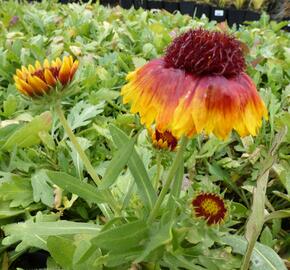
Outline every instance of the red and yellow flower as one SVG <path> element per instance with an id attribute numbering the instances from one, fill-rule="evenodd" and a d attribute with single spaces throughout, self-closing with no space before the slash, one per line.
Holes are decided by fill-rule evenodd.
<path id="1" fill-rule="evenodd" d="M 178 143 L 178 142 L 177 138 L 174 137 L 170 131 L 159 132 L 156 128 L 154 132 L 150 129 L 149 128 L 149 132 L 151 136 L 152 142 L 155 147 L 159 149 L 170 149 L 168 150 L 173 151 L 175 150 Z"/>
<path id="2" fill-rule="evenodd" d="M 189 31 L 176 38 L 168 48 L 164 57 L 153 60 L 143 66 L 128 74 L 127 78 L 128 82 L 122 89 L 123 101 L 131 104 L 131 113 L 139 113 L 142 123 L 149 127 L 154 124 L 159 132 L 171 132 L 177 139 L 184 135 L 189 137 L 202 132 L 213 134 L 222 139 L 226 139 L 233 129 L 241 136 L 256 135 L 262 124 L 262 118 L 267 119 L 267 110 L 257 91 L 253 81 L 245 72 L 245 63 L 242 44 L 232 37 L 220 32 L 212 32 L 200 29 Z"/>
<path id="3" fill-rule="evenodd" d="M 200 217 L 206 220 L 208 225 L 217 224 L 221 223 L 225 218 L 227 211 L 224 201 L 219 195 L 212 193 L 200 193 L 193 199 L 192 204 L 194 208 L 195 214 L 198 217 Z"/>
<path id="4" fill-rule="evenodd" d="M 23 94 L 27 96 L 35 98 L 43 96 L 48 94 L 58 85 L 62 88 L 69 84 L 73 77 L 78 67 L 78 60 L 73 60 L 73 56 L 65 56 L 62 61 L 59 57 L 54 61 L 50 62 L 46 59 L 42 64 L 38 61 L 36 61 L 34 66 L 30 65 L 27 67 L 22 66 L 21 69 L 17 69 L 14 78 L 17 90 Z"/>

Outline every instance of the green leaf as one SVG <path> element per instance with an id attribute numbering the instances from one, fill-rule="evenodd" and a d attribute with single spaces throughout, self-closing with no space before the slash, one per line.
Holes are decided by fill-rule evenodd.
<path id="1" fill-rule="evenodd" d="M 95 104 L 95 103 L 99 103 L 101 101 L 109 101 L 109 102 L 114 100 L 115 99 L 120 95 L 118 91 L 115 91 L 104 88 L 100 89 L 96 92 L 92 92 L 90 98 L 91 101 Z"/>
<path id="2" fill-rule="evenodd" d="M 136 263 L 143 261 L 150 253 L 160 247 L 165 245 L 169 243 L 172 239 L 171 223 L 168 223 L 168 224 L 161 226 L 161 228 L 157 230 L 152 230 L 150 239 L 146 245 L 144 250 L 141 254 L 136 260 Z"/>
<path id="3" fill-rule="evenodd" d="M 90 204 L 95 203 L 103 203 L 107 200 L 105 191 L 101 191 L 89 184 L 82 182 L 78 179 L 74 177 L 62 172 L 58 172 L 50 171 L 46 170 L 48 171 L 44 171 L 50 180 L 52 182 L 63 189 L 79 196 L 85 200 Z"/>
<path id="4" fill-rule="evenodd" d="M 88 125 L 91 121 L 90 119 L 103 112 L 104 104 L 103 102 L 97 105 L 91 105 L 82 100 L 76 104 L 71 110 L 67 118 L 68 121 L 72 130 L 73 130 L 80 127 Z"/>
<path id="5" fill-rule="evenodd" d="M 9 117 L 10 116 L 16 111 L 17 107 L 17 100 L 15 96 L 13 95 L 9 95 L 7 99 L 3 102 L 3 114 L 5 117 Z"/>
<path id="6" fill-rule="evenodd" d="M 134 140 L 130 140 L 124 144 L 115 154 L 108 167 L 107 168 L 103 178 L 102 177 L 102 182 L 100 186 L 99 187 L 100 189 L 104 189 L 109 187 L 114 184 L 124 167 L 127 163 L 129 159 L 134 148 L 134 144 L 135 142 Z"/>
<path id="7" fill-rule="evenodd" d="M 282 192 L 277 191 L 273 191 L 273 195 L 274 193 L 275 195 L 280 197 L 289 202 L 290 202 L 290 195 L 282 193 Z"/>
<path id="8" fill-rule="evenodd" d="M 55 261 L 61 266 L 65 269 L 72 269 L 72 261 L 74 253 L 76 248 L 72 240 L 66 238 L 61 236 L 49 236 L 47 240 L 47 244 L 48 250 Z"/>
<path id="9" fill-rule="evenodd" d="M 89 269 L 94 270 L 99 270 L 103 269 L 102 266 L 94 265 L 96 258 L 98 258 L 102 256 L 101 250 L 92 245 L 90 241 L 88 239 L 84 238 L 85 239 L 82 239 L 76 243 L 75 242 L 76 248 L 73 257 L 73 268 L 76 270 L 85 270 Z"/>
<path id="10" fill-rule="evenodd" d="M 92 247 L 92 245 L 90 241 L 86 240 L 83 240 L 79 242 L 76 248 L 73 258 L 73 263 L 74 265 L 80 262 L 81 262 L 84 257 L 88 257 L 86 255 L 90 250 Z M 94 246 L 93 248 L 95 249 Z"/>
<path id="11" fill-rule="evenodd" d="M 111 251 L 123 251 L 131 249 L 131 248 L 140 246 L 143 241 L 147 239 L 148 234 L 149 230 L 147 225 L 145 221 L 136 221 L 129 223 L 103 231 L 96 236 L 91 242 L 100 248 Z"/>
<path id="12" fill-rule="evenodd" d="M 105 265 L 109 267 L 114 267 L 126 264 L 126 263 L 130 264 L 127 266 L 131 265 L 132 261 L 134 261 L 143 250 L 143 247 L 135 247 L 129 250 L 119 251 L 121 250 L 109 252 L 108 257 L 106 257 L 105 261 Z M 98 263 L 98 260 L 95 262 Z"/>
<path id="13" fill-rule="evenodd" d="M 268 247 L 257 242 L 254 247 L 251 259 L 252 265 L 251 269 L 254 270 L 287 270 L 285 265 L 280 257 L 276 254 L 274 250 L 269 247 Z M 222 242 L 233 247 L 234 252 L 240 254 L 244 255 L 246 251 L 247 243 L 246 239 L 240 236 L 232 235 L 228 235 L 221 238 Z"/>
<path id="14" fill-rule="evenodd" d="M 6 142 L 2 147 L 2 149 L 9 150 L 16 146 L 21 147 L 29 147 L 40 143 L 39 133 L 43 131 L 49 131 L 51 127 L 52 118 L 50 112 L 45 112 L 39 116 L 35 117 L 31 122 L 26 124 L 22 127 L 18 129 L 8 138 Z"/>
<path id="15" fill-rule="evenodd" d="M 275 115 L 275 129 L 278 130 L 279 130 L 284 127 L 282 126 L 287 126 L 288 128 L 287 137 L 286 135 L 286 139 L 289 143 L 290 139 L 290 112 L 286 112 L 284 111 L 277 115 Z"/>
<path id="16" fill-rule="evenodd" d="M 12 136 L 12 134 L 16 132 L 16 130 L 20 129 L 22 125 L 14 124 L 10 124 L 10 125 L 2 127 L 1 129 L 0 127 L 0 145 L 4 145 L 10 136 Z M 0 126 L 1 128 L 1 124 Z"/>
<path id="17" fill-rule="evenodd" d="M 10 217 L 16 216 L 24 213 L 24 210 L 20 210 L 19 208 L 13 208 L 9 207 L 9 203 L 7 202 L 0 201 L 0 219 L 4 219 Z"/>
<path id="18" fill-rule="evenodd" d="M 156 195 L 154 189 L 144 165 L 141 159 L 134 148 L 128 163 L 129 168 L 136 182 L 141 198 L 146 206 L 149 208 L 152 208 L 156 199 Z M 130 141 L 129 137 L 120 129 L 112 125 L 111 124 L 109 128 L 113 139 L 113 140 L 117 147 L 120 148 Z"/>
<path id="19" fill-rule="evenodd" d="M 248 242 L 248 248 L 247 253 L 245 257 L 244 263 L 248 264 L 252 250 L 256 241 L 257 241 L 262 229 L 264 221 L 264 212 L 266 197 L 266 192 L 269 174 L 270 170 L 274 164 L 276 152 L 283 140 L 287 132 L 287 128 L 284 128 L 278 133 L 276 135 L 271 146 L 268 154 L 266 159 L 262 162 L 262 168 L 257 179 L 257 186 L 258 187 L 254 188 L 253 195 L 252 211 L 247 222 L 246 227 L 245 237 Z"/>
<path id="20" fill-rule="evenodd" d="M 198 265 L 196 265 L 191 261 L 186 260 L 182 255 L 166 252 L 164 256 L 164 260 L 167 266 L 171 268 L 169 269 L 178 270 L 184 268 L 184 269 L 193 270 L 204 270 L 206 269 Z"/>
<path id="21" fill-rule="evenodd" d="M 275 244 L 276 242 L 273 238 L 272 232 L 271 231 L 269 227 L 267 225 L 262 232 L 260 238 L 260 242 L 263 244 L 272 248 Z"/>
<path id="22" fill-rule="evenodd" d="M 271 213 L 265 217 L 265 222 L 270 220 L 273 219 L 277 219 L 286 218 L 290 217 L 290 209 L 285 209 L 281 210 L 275 211 Z"/>
<path id="23" fill-rule="evenodd" d="M 50 150 L 55 150 L 55 144 L 52 134 L 51 136 L 48 132 L 44 131 L 40 131 L 42 132 L 38 132 L 40 133 L 38 134 L 40 138 L 42 143 Z"/>
<path id="24" fill-rule="evenodd" d="M 13 178 L 12 180 L 5 182 L 0 185 L 0 198 L 5 201 L 11 201 L 10 206 L 11 207 L 18 207 L 20 206 L 25 207 L 32 203 L 33 201 L 33 197 L 31 184 L 30 179 L 17 177 L 18 178 Z"/>
<path id="25" fill-rule="evenodd" d="M 33 198 L 35 202 L 39 202 L 40 201 L 44 204 L 50 207 L 53 207 L 54 203 L 54 191 L 52 187 L 48 184 L 49 180 L 45 172 L 43 171 L 38 171 L 32 176 L 31 181 L 32 186 L 33 190 Z"/>
<path id="26" fill-rule="evenodd" d="M 3 239 L 2 244 L 7 245 L 11 245 L 17 242 L 21 241 L 21 243 L 17 246 L 16 251 L 24 250 L 28 247 L 37 247 L 42 249 L 47 250 L 46 241 L 48 236 L 50 236 L 80 234 L 96 235 L 100 231 L 100 227 L 97 225 L 89 223 L 81 223 L 69 221 L 43 222 L 36 222 L 28 221 L 24 223 L 20 223 L 10 224 L 2 227 L 5 233 L 6 237 Z"/>

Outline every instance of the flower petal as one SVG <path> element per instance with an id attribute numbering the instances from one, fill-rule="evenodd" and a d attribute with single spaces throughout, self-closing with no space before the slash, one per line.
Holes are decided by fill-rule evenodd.
<path id="1" fill-rule="evenodd" d="M 44 76 L 47 84 L 51 87 L 55 86 L 56 85 L 56 81 L 54 77 L 49 69 L 45 69 L 44 72 Z"/>
<path id="2" fill-rule="evenodd" d="M 71 69 L 70 71 L 69 59 L 68 57 L 64 57 L 64 59 L 59 72 L 58 78 L 62 84 L 62 85 L 66 85 L 70 79 L 70 73 Z"/>
<path id="3" fill-rule="evenodd" d="M 129 83 L 123 87 L 121 93 L 123 96 L 124 103 L 131 102 L 131 112 L 140 114 L 142 123 L 149 127 L 155 119 L 157 129 L 162 132 L 170 128 L 175 108 L 177 107 L 180 97 L 184 94 L 185 86 L 189 81 L 187 80 L 184 72 L 173 68 L 167 69 L 164 66 L 164 61 L 161 59 L 157 59 L 150 62 L 141 68 L 131 73 L 127 77 Z"/>
<path id="4" fill-rule="evenodd" d="M 78 68 L 79 64 L 78 60 L 75 60 L 72 65 L 71 68 L 69 77 L 71 81 L 72 80 L 75 73 Z"/>
<path id="5" fill-rule="evenodd" d="M 32 86 L 34 94 L 39 95 L 43 95 L 46 91 L 49 88 L 47 84 L 38 77 L 37 76 L 33 76 L 29 75 L 28 77 L 28 81 L 31 86 Z"/>
<path id="6" fill-rule="evenodd" d="M 25 77 L 23 73 L 20 69 L 17 69 L 16 71 L 16 75 L 21 79 L 25 79 Z"/>
<path id="7" fill-rule="evenodd" d="M 38 60 L 35 62 L 35 66 L 36 70 L 41 70 L 42 68 L 41 64 Z"/>
<path id="8" fill-rule="evenodd" d="M 49 59 L 45 59 L 43 65 L 44 68 L 50 68 L 50 64 L 48 60 Z"/>
<path id="9" fill-rule="evenodd" d="M 20 92 L 26 94 L 24 95 L 32 96 L 34 95 L 32 86 L 31 86 L 23 80 L 18 77 L 14 75 L 14 79 L 16 83 L 16 87 Z"/>
<path id="10" fill-rule="evenodd" d="M 172 128 L 174 136 L 180 137 L 182 134 L 189 135 L 193 125 L 198 133 L 204 132 L 208 134 L 212 133 L 221 139 L 226 139 L 229 135 L 233 128 L 238 132 L 240 136 L 245 136 L 250 134 L 255 136 L 259 127 L 261 126 L 263 115 L 266 119 L 267 114 L 265 106 L 260 98 L 254 85 L 246 74 L 244 73 L 229 79 L 222 76 L 205 76 L 201 77 L 195 89 L 188 89 L 187 97 L 182 99 L 175 112 Z M 192 124 L 188 118 L 188 114 L 191 114 Z"/>
<path id="11" fill-rule="evenodd" d="M 29 73 L 34 73 L 36 70 L 34 66 L 30 65 L 29 64 L 28 69 Z"/>

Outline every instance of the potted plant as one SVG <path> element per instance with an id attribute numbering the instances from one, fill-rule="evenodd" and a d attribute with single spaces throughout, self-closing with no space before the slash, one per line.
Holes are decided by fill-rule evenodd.
<path id="1" fill-rule="evenodd" d="M 192 16 L 194 15 L 194 11 L 196 7 L 196 3 L 193 1 L 182 1 L 178 4 L 180 5 L 180 10 L 181 14 L 186 14 Z"/>
<path id="2" fill-rule="evenodd" d="M 114 6 L 118 3 L 117 2 L 116 0 L 100 0 L 100 4 L 104 5 L 105 6 Z M 68 0 L 63 0 L 66 1 Z"/>
<path id="3" fill-rule="evenodd" d="M 245 21 L 255 21 L 260 19 L 261 14 L 256 11 L 259 11 L 260 11 L 265 1 L 263 0 L 251 0 L 249 6 L 249 7 L 254 9 L 255 11 L 249 10 L 251 9 L 247 10 L 247 11 L 245 15 Z"/>
<path id="4" fill-rule="evenodd" d="M 162 1 L 158 1 L 151 0 L 147 1 L 147 7 L 149 10 L 154 9 L 161 9 L 163 8 L 163 4 Z"/>
<path id="5" fill-rule="evenodd" d="M 174 11 L 178 11 L 179 9 L 179 4 L 178 0 L 166 0 L 168 1 L 164 1 L 163 4 L 164 9 L 168 11 L 169 12 L 173 13 Z"/>
<path id="6" fill-rule="evenodd" d="M 228 14 L 227 19 L 229 26 L 232 26 L 234 24 L 238 25 L 243 23 L 245 19 L 245 15 L 246 11 L 244 10 L 243 9 L 245 4 L 245 0 L 236 0 L 234 1 L 233 2 L 233 8 L 232 6 L 228 8 Z"/>
<path id="7" fill-rule="evenodd" d="M 211 17 L 210 15 L 211 20 L 214 20 L 218 22 L 222 22 L 226 20 L 227 16 L 227 9 L 225 9 L 225 7 L 228 3 L 228 0 L 219 0 L 217 3 L 217 7 L 212 7 L 211 10 Z"/>
<path id="8" fill-rule="evenodd" d="M 142 9 L 147 9 L 147 0 L 133 0 L 133 4 L 135 9 L 144 8 Z"/>
<path id="9" fill-rule="evenodd" d="M 204 15 L 209 18 L 210 17 L 211 9 L 210 5 L 209 4 L 209 0 L 205 0 L 203 1 L 198 1 L 200 2 L 196 4 L 196 8 L 194 14 L 195 16 L 199 18 L 203 16 L 201 15 Z"/>
<path id="10" fill-rule="evenodd" d="M 120 0 L 120 6 L 125 9 L 130 9 L 131 8 L 133 4 L 133 0 Z"/>

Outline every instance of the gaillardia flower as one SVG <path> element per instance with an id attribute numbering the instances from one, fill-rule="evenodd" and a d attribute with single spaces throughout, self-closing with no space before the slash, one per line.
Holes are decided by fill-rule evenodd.
<path id="1" fill-rule="evenodd" d="M 62 88 L 68 84 L 72 80 L 75 73 L 78 67 L 78 60 L 73 60 L 72 56 L 65 56 L 62 60 L 58 58 L 50 63 L 46 58 L 42 66 L 39 61 L 36 61 L 34 66 L 30 65 L 27 67 L 22 66 L 21 69 L 17 69 L 14 78 L 17 89 L 23 94 L 30 97 L 40 97 L 49 94 L 54 87 L 58 85 Z"/>
<path id="2" fill-rule="evenodd" d="M 168 48 L 163 58 L 153 60 L 127 75 L 128 83 L 123 87 L 121 92 L 124 103 L 131 103 L 131 113 L 139 113 L 142 123 L 149 127 L 154 123 L 157 129 L 161 132 L 170 131 L 177 139 L 184 135 L 190 137 L 198 133 L 204 132 L 208 134 L 213 133 L 221 139 L 226 139 L 232 130 L 236 130 L 240 136 L 255 135 L 261 126 L 263 117 L 267 119 L 267 110 L 257 91 L 253 81 L 245 72 L 245 62 L 243 54 L 242 44 L 233 37 L 220 32 L 213 32 L 200 29 L 189 31 L 176 38 Z"/>
<path id="3" fill-rule="evenodd" d="M 159 132 L 156 128 L 154 132 L 150 129 L 148 129 L 149 132 L 151 136 L 152 142 L 155 147 L 159 149 L 168 149 L 172 151 L 174 151 L 178 143 L 178 140 L 174 137 L 170 131 Z"/>
<path id="4" fill-rule="evenodd" d="M 212 193 L 200 193 L 193 199 L 192 204 L 194 208 L 195 214 L 197 217 L 201 217 L 205 219 L 206 220 L 208 225 L 216 224 L 220 223 L 224 220 L 227 210 L 225 204 L 223 200 L 219 195 Z"/>

